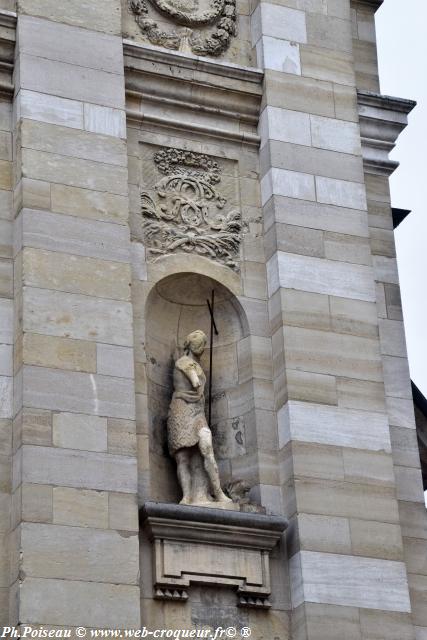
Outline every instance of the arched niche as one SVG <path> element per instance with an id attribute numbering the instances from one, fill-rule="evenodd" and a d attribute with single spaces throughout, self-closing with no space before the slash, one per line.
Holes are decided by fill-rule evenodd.
<path id="1" fill-rule="evenodd" d="M 173 389 L 172 380 L 174 360 L 183 353 L 184 340 L 191 331 L 202 329 L 209 338 L 210 328 L 210 317 L 207 301 L 215 290 L 215 318 L 219 336 L 214 336 L 213 359 L 212 427 L 216 457 L 219 465 L 223 485 L 232 479 L 233 459 L 246 454 L 246 440 L 253 441 L 255 425 L 250 417 L 253 411 L 252 370 L 249 330 L 246 316 L 236 296 L 221 283 L 205 275 L 189 272 L 174 274 L 161 279 L 151 290 L 145 305 L 145 347 L 147 367 L 147 395 L 149 446 L 150 499 L 167 502 L 178 502 L 181 496 L 177 481 L 175 464 L 169 455 L 167 447 L 167 413 Z M 202 357 L 202 365 L 208 377 L 210 352 L 208 347 Z"/>

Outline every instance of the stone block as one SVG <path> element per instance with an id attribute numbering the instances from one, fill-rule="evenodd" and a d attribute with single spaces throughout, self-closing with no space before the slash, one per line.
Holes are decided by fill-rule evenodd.
<path id="1" fill-rule="evenodd" d="M 262 204 L 266 204 L 272 195 L 284 196 L 292 198 L 313 201 L 316 199 L 315 190 L 314 176 L 304 173 L 289 171 L 282 169 L 273 168 L 261 179 L 261 192 Z"/>
<path id="2" fill-rule="evenodd" d="M 420 464 L 420 452 L 417 437 L 416 429 L 411 429 L 392 426 L 390 428 L 391 439 L 393 454 L 393 460 L 396 465 L 418 468 Z"/>
<path id="3" fill-rule="evenodd" d="M 108 193 L 55 184 L 51 184 L 52 210 L 61 213 L 76 217 L 116 223 L 117 224 L 125 224 L 128 218 L 127 201 L 126 197 Z"/>
<path id="4" fill-rule="evenodd" d="M 130 303 L 89 297 L 87 296 L 28 287 L 24 294 L 24 303 L 27 307 L 28 312 L 24 320 L 24 330 L 36 333 L 48 333 L 55 336 L 109 343 L 132 347 L 133 339 L 131 324 L 131 312 Z"/>
<path id="5" fill-rule="evenodd" d="M 72 413 L 68 414 L 64 413 L 55 413 L 53 416 L 53 445 L 59 447 L 90 451 L 107 451 L 107 419 L 94 416 L 84 415 Z"/>
<path id="6" fill-rule="evenodd" d="M 35 16 L 39 16 L 55 22 L 63 23 L 97 31 L 116 34 L 121 34 L 121 19 L 120 0 L 96 0 L 85 6 L 83 11 L 81 5 L 73 1 L 61 5 L 55 0 L 21 0 L 20 5 L 20 10 L 24 13 Z"/>
<path id="7" fill-rule="evenodd" d="M 350 520 L 351 544 L 352 553 L 355 555 L 401 561 L 403 558 L 403 547 L 400 526 L 392 524 L 372 521 L 354 520 Z"/>
<path id="8" fill-rule="evenodd" d="M 97 344 L 97 371 L 99 374 L 133 379 L 134 375 L 134 370 L 133 349 L 104 344 Z"/>
<path id="9" fill-rule="evenodd" d="M 338 447 L 293 441 L 291 447 L 292 455 L 293 473 L 295 478 L 307 478 L 311 477 L 320 479 L 333 480 L 344 480 L 344 474 L 342 450 Z"/>
<path id="10" fill-rule="evenodd" d="M 427 540 L 427 511 L 424 505 L 417 502 L 413 502 L 399 501 L 399 509 L 402 532 L 402 535 L 406 538 L 414 538 Z"/>
<path id="11" fill-rule="evenodd" d="M 24 407 L 20 416 L 21 427 L 22 429 L 21 441 L 14 442 L 16 447 L 22 444 L 32 444 L 48 446 L 52 444 L 52 412 L 41 409 L 36 409 Z"/>
<path id="12" fill-rule="evenodd" d="M 426 604 L 427 584 L 427 577 L 425 576 L 414 574 L 408 574 L 412 607 L 412 618 L 415 625 L 418 626 L 427 627 L 427 612 L 425 604 Z"/>
<path id="13" fill-rule="evenodd" d="M 96 372 L 96 345 L 92 342 L 47 336 L 39 334 L 24 333 L 23 354 L 23 362 L 33 365 L 77 371 Z"/>
<path id="14" fill-rule="evenodd" d="M 399 279 L 397 267 L 397 263 L 395 258 L 391 258 L 384 256 L 377 256 L 373 255 L 373 263 L 376 281 L 377 280 L 381 282 L 395 284 L 399 284 Z"/>
<path id="15" fill-rule="evenodd" d="M 398 500 L 417 502 L 425 503 L 421 471 L 419 468 L 412 468 L 399 466 L 395 466 L 394 468 L 396 480 L 396 491 Z"/>
<path id="16" fill-rule="evenodd" d="M 333 151 L 357 155 L 361 153 L 360 138 L 360 134 L 358 125 L 352 122 L 346 122 L 341 120 L 323 117 L 311 114 L 310 118 L 312 142 L 313 146 Z"/>
<path id="17" fill-rule="evenodd" d="M 361 210 L 366 209 L 366 198 L 364 185 L 357 183 L 316 176 L 316 187 L 317 201 L 324 204 L 335 205 L 341 207 L 346 207 Z"/>
<path id="18" fill-rule="evenodd" d="M 0 376 L 0 419 L 12 417 L 13 409 L 13 378 L 6 376 Z"/>
<path id="19" fill-rule="evenodd" d="M 290 400 L 296 400 L 316 403 L 317 404 L 324 404 L 333 405 L 337 404 L 337 387 L 336 380 L 334 376 L 325 375 L 290 369 L 287 369 L 286 374 L 288 395 Z"/>
<path id="20" fill-rule="evenodd" d="M 350 482 L 361 483 L 379 486 L 386 486 L 393 487 L 395 483 L 393 468 L 393 460 L 390 454 L 390 444 L 386 448 L 386 454 L 382 451 L 367 451 L 360 449 L 353 449 L 347 448 L 343 450 L 345 479 Z"/>
<path id="21" fill-rule="evenodd" d="M 22 484 L 22 520 L 28 522 L 32 522 L 47 523 L 52 522 L 53 514 L 52 487 L 38 484 Z"/>
<path id="22" fill-rule="evenodd" d="M 307 13 L 307 38 L 309 44 L 331 50 L 335 50 L 337 59 L 339 60 L 341 52 L 352 52 L 352 43 L 351 24 L 349 20 L 345 20 L 329 15 Z"/>
<path id="23" fill-rule="evenodd" d="M 0 260 L 0 297 L 12 298 L 13 294 L 13 264 L 11 260 Z"/>
<path id="24" fill-rule="evenodd" d="M 53 487 L 53 523 L 57 524 L 81 527 L 89 527 L 98 529 L 109 528 L 108 492 L 79 489 L 75 489 L 67 487 Z"/>
<path id="25" fill-rule="evenodd" d="M 137 488 L 136 469 L 136 460 L 130 457 L 102 453 L 77 451 L 69 449 L 60 449 L 52 447 L 40 447 L 25 445 L 23 449 L 23 481 L 36 484 L 47 484 L 105 491 L 116 491 L 126 493 L 135 493 Z M 43 456 L 43 465 L 39 464 L 40 456 Z"/>
<path id="26" fill-rule="evenodd" d="M 136 455 L 136 443 L 135 422 L 128 420 L 124 420 L 109 418 L 108 421 L 108 451 L 111 453 L 115 453 L 123 455 Z"/>
<path id="27" fill-rule="evenodd" d="M 360 609 L 360 622 L 363 638 L 369 638 L 369 640 L 381 640 L 385 637 L 389 640 L 414 640 L 414 629 L 411 614 L 386 611 Z"/>
<path id="28" fill-rule="evenodd" d="M 323 233 L 319 230 L 305 228 L 292 225 L 288 225 L 276 224 L 274 228 L 276 239 L 275 245 L 277 250 L 301 255 L 307 255 L 317 257 L 324 257 Z"/>
<path id="29" fill-rule="evenodd" d="M 48 153 L 57 154 L 74 158 L 78 158 L 120 167 L 127 167 L 127 162 L 126 148 L 123 140 L 109 136 L 101 135 L 97 133 L 72 129 L 68 127 L 31 120 L 22 123 L 21 130 L 22 147 Z"/>
<path id="30" fill-rule="evenodd" d="M 415 429 L 414 405 L 412 399 L 388 397 L 386 397 L 386 405 L 390 424 L 394 426 L 407 428 L 411 429 Z"/>
<path id="31" fill-rule="evenodd" d="M 331 553 L 351 554 L 351 545 L 349 521 L 345 518 L 335 518 L 327 516 L 312 515 L 303 513 L 298 516 L 298 535 L 301 550 L 310 550 Z"/>
<path id="32" fill-rule="evenodd" d="M 293 42 L 268 36 L 262 36 L 258 41 L 256 46 L 258 67 L 292 74 L 301 75 L 301 69 L 299 47 L 298 43 Z"/>
<path id="33" fill-rule="evenodd" d="M 51 207 L 51 185 L 46 182 L 26 178 L 22 178 L 19 183 L 16 191 L 20 190 L 22 198 L 22 207 L 26 207 L 36 209 L 45 209 L 49 210 Z M 17 203 L 18 195 L 14 203 Z"/>
<path id="34" fill-rule="evenodd" d="M 301 59 L 302 75 L 318 80 L 327 81 L 342 85 L 355 86 L 355 79 L 353 65 L 353 58 L 350 53 L 342 52 L 338 54 L 334 51 L 321 47 L 305 46 L 301 48 Z"/>
<path id="35" fill-rule="evenodd" d="M 325 374 L 371 381 L 382 382 L 382 371 L 378 345 L 376 340 L 335 333 L 310 330 L 294 327 L 285 327 L 284 331 L 287 366 L 291 368 Z"/>
<path id="36" fill-rule="evenodd" d="M 404 326 L 403 327 L 403 322 L 394 320 L 380 319 L 379 324 L 381 348 L 381 352 L 385 355 L 394 356 L 405 358 L 407 357 Z"/>
<path id="37" fill-rule="evenodd" d="M 117 74 L 47 59 L 25 54 L 19 56 L 19 67 L 21 88 L 26 90 L 35 91 L 84 102 L 99 104 L 109 107 L 124 109 L 124 89 L 122 76 Z"/>
<path id="38" fill-rule="evenodd" d="M 73 216 L 61 215 L 44 211 L 34 211 L 26 208 L 23 212 L 23 243 L 35 248 L 67 253 L 104 260 L 118 262 L 129 262 L 130 258 L 129 247 L 129 237 L 127 229 L 120 225 L 92 220 L 86 220 Z M 129 280 L 130 274 L 122 269 L 118 274 L 126 280 Z M 94 267 L 97 263 L 88 263 Z M 104 263 L 98 263 L 98 268 Z M 48 258 L 55 259 L 49 254 Z M 82 265 L 89 264 L 82 261 Z"/>
<path id="39" fill-rule="evenodd" d="M 357 608 L 322 604 L 317 604 L 308 602 L 304 605 L 300 605 L 304 610 L 308 638 L 316 638 L 316 640 L 362 640 L 360 629 L 359 614 Z"/>
<path id="40" fill-rule="evenodd" d="M 337 384 L 338 406 L 353 409 L 357 409 L 371 411 L 379 411 L 384 413 L 386 409 L 384 384 L 380 382 L 376 382 L 366 381 L 349 378 L 337 378 Z"/>
<path id="41" fill-rule="evenodd" d="M 93 104 L 89 103 L 84 103 L 84 130 L 96 133 L 126 139 L 126 122 L 125 111 Z"/>
<path id="42" fill-rule="evenodd" d="M 391 454 L 391 447 L 388 423 L 386 414 L 364 411 L 360 411 L 318 404 L 289 401 L 286 409 L 282 408 L 279 413 L 279 445 L 284 446 L 289 440 L 357 449 L 366 449 L 370 451 L 385 451 Z"/>
<path id="43" fill-rule="evenodd" d="M 116 584 L 137 584 L 139 577 L 139 553 L 137 536 L 121 536 L 118 532 L 98 529 L 92 529 L 70 526 L 24 523 L 21 530 L 21 542 L 23 551 L 22 568 L 27 577 L 39 577 L 49 579 L 86 580 L 92 582 L 110 582 Z"/>
<path id="44" fill-rule="evenodd" d="M 311 146 L 310 122 L 310 118 L 308 114 L 272 106 L 267 106 L 263 111 L 260 118 L 259 133 L 261 137 L 261 147 L 270 139 L 300 145 Z"/>
<path id="45" fill-rule="evenodd" d="M 8 220 L 4 220 L 0 219 L 0 258 L 12 258 L 13 246 L 13 227 L 12 222 Z"/>
<path id="46" fill-rule="evenodd" d="M 24 366 L 24 404 L 38 408 L 46 408 L 59 411 L 78 411 L 86 414 L 108 416 L 117 418 L 134 419 L 135 415 L 134 388 L 132 381 L 122 378 L 117 378 L 95 374 L 84 373 L 28 366 Z"/>
<path id="47" fill-rule="evenodd" d="M 275 261 L 278 266 L 278 285 L 285 288 L 294 289 L 346 298 L 375 302 L 376 298 L 372 269 L 368 266 L 358 265 L 309 256 L 305 256 L 279 251 L 267 262 L 267 275 L 272 271 Z M 270 294 L 275 292 L 269 286 Z"/>
<path id="48" fill-rule="evenodd" d="M 266 70 L 265 73 L 265 90 L 264 101 L 269 105 L 307 113 L 311 113 L 320 115 L 334 117 L 335 115 L 334 102 L 334 94 L 331 86 L 329 82 L 324 82 L 308 77 L 303 77 Z"/>
<path id="49" fill-rule="evenodd" d="M 118 195 L 127 195 L 127 169 L 122 167 L 76 158 L 43 152 L 30 149 L 22 149 L 24 172 L 22 176 L 38 180 L 99 191 L 103 191 Z"/>
<path id="50" fill-rule="evenodd" d="M 307 551 L 302 551 L 290 560 L 291 583 L 294 587 L 292 596 L 293 606 L 299 606 L 304 601 L 374 609 L 407 612 L 411 611 L 405 567 L 403 563 L 393 561 Z M 298 560 L 301 567 L 301 574 L 298 569 Z"/>
<path id="51" fill-rule="evenodd" d="M 13 166 L 11 162 L 7 160 L 0 160 L 0 189 L 5 190 L 12 190 L 13 182 L 13 177 L 12 172 Z"/>
<path id="52" fill-rule="evenodd" d="M 295 42 L 303 43 L 307 41 L 305 18 L 304 12 L 292 9 L 282 6 L 264 2 L 259 5 L 254 12 L 251 19 L 252 45 L 254 46 L 262 35 Z"/>
<path id="53" fill-rule="evenodd" d="M 260 154 L 261 176 L 272 166 L 289 170 L 356 182 L 363 182 L 363 167 L 362 158 L 345 153 L 338 153 L 324 149 L 280 142 L 272 138 L 268 143 L 262 147 Z M 319 206 L 319 216 L 322 210 Z M 300 226 L 305 226 L 301 221 Z"/>
<path id="54" fill-rule="evenodd" d="M 339 333 L 347 333 L 364 337 L 375 338 L 379 336 L 377 309 L 375 303 L 362 300 L 356 300 L 345 298 L 330 296 L 331 326 L 333 330 Z"/>
<path id="55" fill-rule="evenodd" d="M 379 486 L 358 484 L 349 482 L 314 479 L 297 479 L 295 483 L 296 498 L 299 512 L 323 515 L 389 522 L 395 524 L 399 522 L 395 492 L 394 488 Z"/>
<path id="56" fill-rule="evenodd" d="M 71 626 L 85 625 L 89 627 L 121 629 L 140 628 L 140 619 L 139 588 L 135 586 L 66 580 L 33 578 L 27 577 L 20 587 L 21 612 L 20 622 L 25 624 L 37 621 L 44 623 Z"/>
<path id="57" fill-rule="evenodd" d="M 20 52 L 30 55 L 71 64 L 92 69 L 97 69 L 112 73 L 123 74 L 122 45 L 119 38 L 106 33 L 89 31 L 85 24 L 85 29 L 31 16 L 22 15 L 18 26 L 19 48 Z"/>
<path id="58" fill-rule="evenodd" d="M 26 285 L 48 289 L 52 289 L 91 296 L 121 300 L 130 300 L 130 267 L 123 263 L 65 254 L 59 252 L 25 248 L 23 253 L 24 279 Z"/>
<path id="59" fill-rule="evenodd" d="M 76 100 L 68 99 L 32 91 L 21 89 L 18 95 L 19 118 L 28 119 L 71 128 L 76 129 L 83 129 L 83 103 Z"/>
<path id="60" fill-rule="evenodd" d="M 0 344 L 0 376 L 13 376 L 13 349 L 12 345 Z"/>
<path id="61" fill-rule="evenodd" d="M 409 367 L 407 358 L 401 358 L 393 356 L 383 356 L 384 378 L 385 389 L 388 396 L 395 396 L 399 398 L 405 398 L 408 400 L 412 400 L 412 393 L 411 389 Z"/>
<path id="62" fill-rule="evenodd" d="M 139 531 L 138 510 L 138 503 L 137 496 L 121 493 L 109 493 L 109 528 L 126 531 Z"/>
<path id="63" fill-rule="evenodd" d="M 366 265 L 371 265 L 372 263 L 369 241 L 365 238 L 327 232 L 324 237 L 325 251 L 325 257 L 329 259 L 333 259 L 351 263 Z"/>
<path id="64" fill-rule="evenodd" d="M 408 573 L 417 574 L 427 576 L 427 555 L 425 552 L 425 540 L 421 539 L 419 540 L 412 538 L 404 539 L 404 555 Z"/>
<path id="65" fill-rule="evenodd" d="M 278 302 L 280 304 L 281 314 L 284 324 L 292 326 L 298 326 L 309 329 L 330 330 L 330 313 L 328 296 L 320 294 L 295 290 L 297 289 L 280 289 L 280 296 Z"/>

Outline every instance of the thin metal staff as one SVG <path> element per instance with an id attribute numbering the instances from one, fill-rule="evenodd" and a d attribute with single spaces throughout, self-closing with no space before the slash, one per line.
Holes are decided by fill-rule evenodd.
<path id="1" fill-rule="evenodd" d="M 211 302 L 207 299 L 207 303 L 210 314 L 211 319 L 210 334 L 210 351 L 209 374 L 209 394 L 208 417 L 208 424 L 211 428 L 212 404 L 212 387 L 213 365 L 213 334 L 219 335 L 216 325 L 214 317 L 215 293 L 216 291 L 212 290 L 211 298 Z"/>

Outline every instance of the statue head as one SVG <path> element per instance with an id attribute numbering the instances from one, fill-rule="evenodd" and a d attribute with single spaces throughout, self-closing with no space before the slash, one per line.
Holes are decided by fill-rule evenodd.
<path id="1" fill-rule="evenodd" d="M 187 354 L 191 352 L 192 353 L 197 356 L 201 356 L 207 344 L 207 337 L 204 332 L 200 330 L 197 330 L 190 333 L 187 337 L 184 343 L 184 349 Z"/>

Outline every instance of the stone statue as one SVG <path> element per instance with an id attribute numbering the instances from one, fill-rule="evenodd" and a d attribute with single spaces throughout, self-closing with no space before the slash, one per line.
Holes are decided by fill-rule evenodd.
<path id="1" fill-rule="evenodd" d="M 168 417 L 168 442 L 170 454 L 176 459 L 178 477 L 183 496 L 180 504 L 207 504 L 213 502 L 230 505 L 233 501 L 224 494 L 221 488 L 218 469 L 212 446 L 212 434 L 205 417 L 205 407 L 204 392 L 206 377 L 200 364 L 200 358 L 206 348 L 207 336 L 201 331 L 197 330 L 187 336 L 184 346 L 185 354 L 176 361 L 173 374 L 174 390 Z"/>

